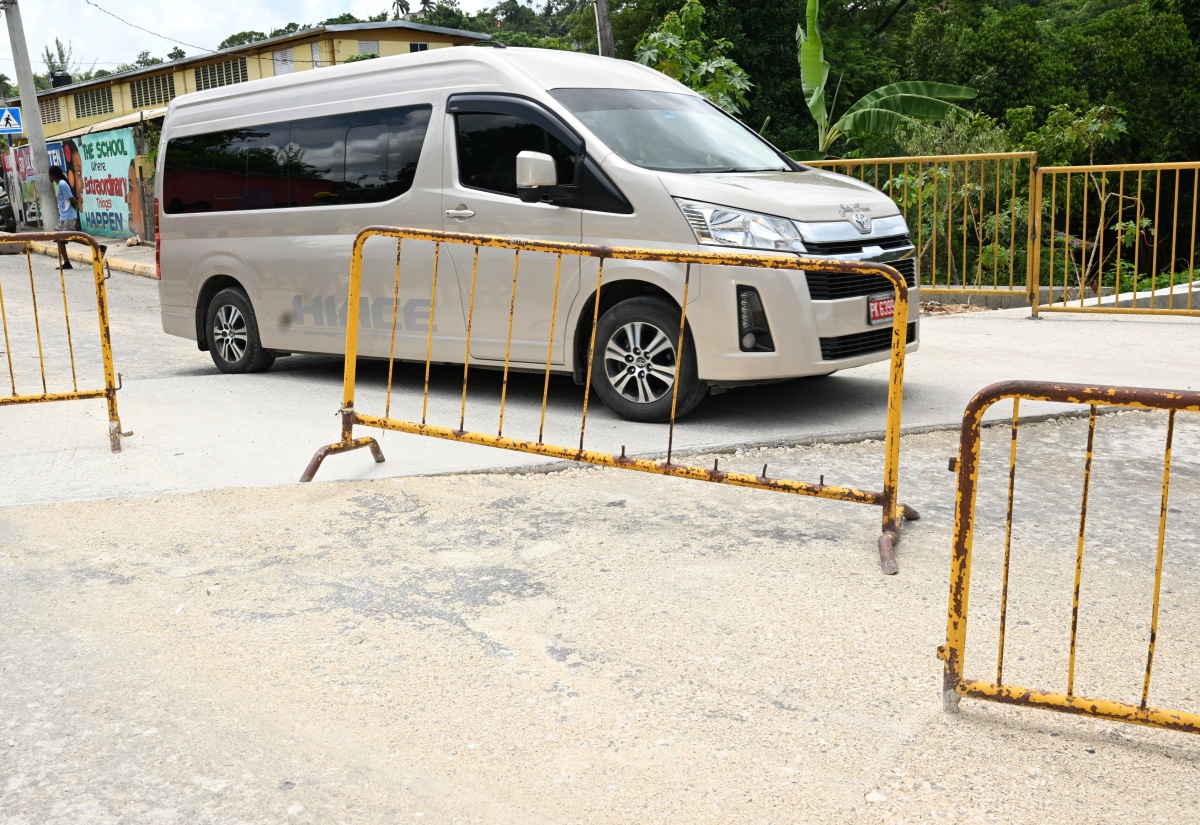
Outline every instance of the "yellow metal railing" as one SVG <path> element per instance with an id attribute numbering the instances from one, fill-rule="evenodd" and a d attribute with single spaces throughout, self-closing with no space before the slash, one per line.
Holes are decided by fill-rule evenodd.
<path id="1" fill-rule="evenodd" d="M 1116 314 L 1160 314 L 1200 316 L 1200 275 L 1196 273 L 1197 201 L 1200 194 L 1200 162 L 1048 167 L 1040 170 L 1038 190 L 1042 214 L 1042 229 L 1033 236 L 1033 256 L 1040 261 L 1039 285 L 1048 289 L 1047 303 L 1040 303 L 1041 290 L 1035 298 L 1034 312 L 1092 312 Z"/>
<path id="2" fill-rule="evenodd" d="M 910 236 L 917 249 L 921 289 L 924 294 L 1027 295 L 1036 259 L 1028 254 L 1031 219 L 1037 209 L 1030 196 L 1036 189 L 1037 157 L 1035 152 L 1002 153 L 812 161 L 806 164 L 844 174 L 870 184 L 891 197 L 900 208 L 910 229 Z"/>
<path id="3" fill-rule="evenodd" d="M 957 470 L 958 474 L 946 642 L 937 653 L 944 663 L 944 709 L 955 712 L 962 696 L 1196 733 L 1200 733 L 1200 714 L 1155 708 L 1149 702 L 1158 628 L 1175 422 L 1177 412 L 1200 412 L 1200 393 L 1139 388 L 1052 384 L 1047 382 L 1015 381 L 991 385 L 978 393 L 967 406 L 962 423 Z M 1157 536 L 1156 557 L 1147 651 L 1140 700 L 1137 704 L 1076 695 L 1075 690 L 1076 655 L 1089 494 L 1091 486 L 1097 412 L 1100 406 L 1168 411 Z M 1005 683 L 1003 670 L 1009 595 L 1009 577 L 1013 532 L 1013 515 L 1020 402 L 1026 400 L 1088 405 L 1090 410 L 1073 581 L 1069 649 L 1064 692 L 1041 691 Z M 982 419 L 988 407 L 1004 399 L 1013 399 L 1007 498 L 1007 510 L 999 616 L 998 648 L 995 681 L 975 680 L 964 677 L 964 655 L 966 650 Z"/>
<path id="4" fill-rule="evenodd" d="M 349 281 L 341 440 L 318 450 L 300 480 L 310 481 L 327 455 L 369 447 L 376 461 L 385 460 L 377 442 L 371 437 L 353 437 L 354 425 L 432 437 L 617 468 L 882 507 L 882 533 L 878 544 L 883 572 L 896 573 L 894 547 L 904 519 L 917 519 L 918 512 L 898 501 L 899 442 L 905 353 L 909 315 L 907 282 L 894 268 L 883 264 L 729 252 L 656 250 L 525 240 L 493 236 L 369 226 L 358 234 L 353 247 Z M 870 491 L 847 487 L 769 477 L 765 465 L 760 475 L 673 463 L 676 410 L 680 371 L 688 339 L 687 308 L 693 266 L 710 265 L 873 275 L 886 279 L 896 292 L 890 342 L 890 371 L 882 490 Z M 587 449 L 585 443 L 605 262 L 611 260 L 657 261 L 682 265 L 679 301 L 680 310 L 671 411 L 665 439 L 665 461 L 637 458 Z M 559 295 L 563 261 L 573 257 L 599 259 L 594 292 L 587 305 L 591 323 L 577 446 L 562 446 L 545 442 L 552 356 L 560 306 Z M 535 254 L 555 256 L 553 295 L 533 296 L 553 307 L 546 348 L 538 432 L 524 439 L 505 435 L 505 417 L 521 262 Z M 512 250 L 512 285 L 506 301 L 508 321 L 499 400 L 499 419 L 495 433 L 468 431 L 465 426 L 472 351 L 472 325 L 478 323 L 476 297 L 481 248 Z M 431 366 L 441 343 L 435 341 L 438 265 L 445 246 L 464 245 L 474 250 L 463 359 L 462 396 L 457 421 L 441 425 L 428 422 Z M 382 415 L 359 411 L 355 406 L 361 315 L 364 245 L 372 238 L 396 239 L 396 267 L 389 301 L 392 311 L 386 387 Z M 401 250 L 404 243 L 433 244 L 433 270 L 429 275 L 429 321 L 424 343 L 424 371 L 420 421 L 393 418 L 391 413 L 401 282 Z M 441 348 L 440 361 L 448 358 Z"/>
<path id="5" fill-rule="evenodd" d="M 116 397 L 119 387 L 119 377 L 114 371 L 103 259 L 100 247 L 90 236 L 77 232 L 56 232 L 52 233 L 23 233 L 2 236 L 3 243 L 24 243 L 28 272 L 29 318 L 33 334 L 30 341 L 14 331 L 10 311 L 15 296 L 10 293 L 8 304 L 0 282 L 0 323 L 8 373 L 10 394 L 0 396 L 0 407 L 24 404 L 71 400 L 105 398 L 108 409 L 110 443 L 113 453 L 121 450 L 121 430 Z M 80 389 L 76 366 L 76 355 L 68 296 L 67 277 L 61 264 L 58 271 L 62 302 L 62 316 L 70 373 L 70 390 L 52 388 L 53 380 L 47 378 L 47 360 L 43 342 L 43 324 L 38 302 L 38 292 L 32 260 L 31 242 L 72 242 L 91 246 L 96 315 L 98 320 L 100 352 L 103 364 L 104 389 Z M 36 347 L 41 392 L 18 391 L 18 375 L 13 358 L 13 343 Z"/>

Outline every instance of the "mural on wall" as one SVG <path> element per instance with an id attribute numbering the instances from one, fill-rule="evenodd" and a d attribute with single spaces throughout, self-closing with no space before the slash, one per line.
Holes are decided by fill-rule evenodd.
<path id="1" fill-rule="evenodd" d="M 136 146 L 132 127 L 47 143 L 50 164 L 60 166 L 79 206 L 81 228 L 92 235 L 122 239 L 137 236 L 144 237 L 142 198 L 135 164 Z M 14 148 L 5 158 L 5 167 L 14 167 L 13 179 L 18 191 L 24 223 L 33 223 L 37 215 L 36 173 L 29 145 Z"/>
<path id="2" fill-rule="evenodd" d="M 76 173 L 82 182 L 81 213 L 82 230 L 94 235 L 116 238 L 143 237 L 141 196 L 137 183 L 135 162 L 136 150 L 132 127 L 81 136 L 77 145 L 70 141 L 63 141 L 65 158 L 73 165 L 63 167 L 69 174 Z"/>
<path id="3" fill-rule="evenodd" d="M 33 162 L 31 148 L 27 145 L 14 148 L 13 153 L 15 158 L 16 178 L 25 222 L 30 223 L 35 219 L 38 211 L 38 199 L 35 187 L 36 171 Z"/>

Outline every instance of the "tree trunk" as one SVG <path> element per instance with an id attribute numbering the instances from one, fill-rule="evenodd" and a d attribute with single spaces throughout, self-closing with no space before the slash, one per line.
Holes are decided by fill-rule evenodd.
<path id="1" fill-rule="evenodd" d="M 597 35 L 599 47 L 599 55 L 607 57 L 615 57 L 615 47 L 609 10 L 608 0 L 594 0 L 597 29 Z"/>

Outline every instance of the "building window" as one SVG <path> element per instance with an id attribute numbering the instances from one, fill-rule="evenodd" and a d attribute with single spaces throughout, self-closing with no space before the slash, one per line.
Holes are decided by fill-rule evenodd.
<path id="1" fill-rule="evenodd" d="M 313 43 L 311 46 L 311 53 L 312 65 L 315 69 L 321 67 L 320 47 L 320 43 Z"/>
<path id="2" fill-rule="evenodd" d="M 414 42 L 409 44 L 409 49 L 410 53 L 425 51 L 429 49 L 429 44 L 422 42 Z"/>
<path id="3" fill-rule="evenodd" d="M 294 53 L 292 48 L 289 48 L 281 50 L 275 51 L 273 56 L 274 74 L 277 76 L 294 72 Z"/>
<path id="4" fill-rule="evenodd" d="M 147 108 L 153 106 L 165 105 L 176 96 L 173 74 L 165 74 L 153 77 L 140 79 L 131 82 L 130 87 L 132 105 L 136 109 Z"/>
<path id="5" fill-rule="evenodd" d="M 39 100 L 39 108 L 43 124 L 51 124 L 61 122 L 62 118 L 59 98 Z"/>
<path id="6" fill-rule="evenodd" d="M 380 55 L 379 40 L 358 40 L 358 48 L 359 54 L 371 54 Z"/>
<path id="7" fill-rule="evenodd" d="M 111 86 L 80 92 L 74 94 L 75 109 L 75 115 L 77 119 L 84 119 L 114 112 Z"/>
<path id="8" fill-rule="evenodd" d="M 200 91 L 248 81 L 247 63 L 245 58 L 238 58 L 224 62 L 213 64 L 195 69 L 195 78 L 197 90 Z"/>

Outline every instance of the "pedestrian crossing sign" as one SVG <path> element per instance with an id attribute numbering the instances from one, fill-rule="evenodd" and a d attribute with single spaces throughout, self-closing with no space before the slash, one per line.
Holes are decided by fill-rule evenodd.
<path id="1" fill-rule="evenodd" d="M 19 134 L 23 132 L 22 124 L 21 111 L 19 107 L 8 107 L 0 109 L 0 134 Z"/>

